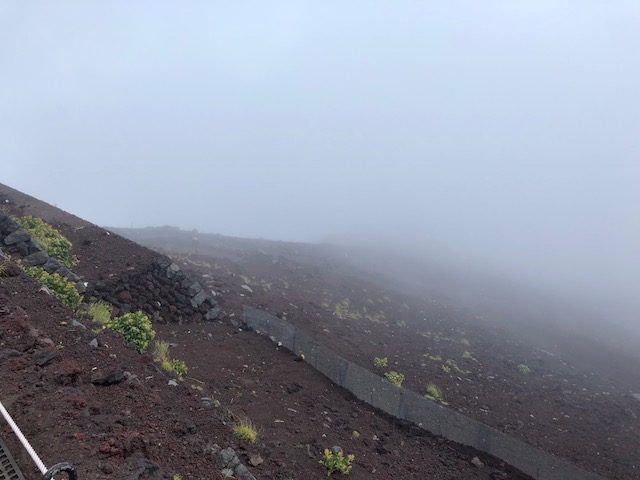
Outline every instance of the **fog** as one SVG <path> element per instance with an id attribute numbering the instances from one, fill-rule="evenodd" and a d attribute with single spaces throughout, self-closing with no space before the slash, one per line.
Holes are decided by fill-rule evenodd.
<path id="1" fill-rule="evenodd" d="M 593 1 L 445 2 L 441 1 L 261 2 L 26 2 L 3 0 L 0 4 L 0 181 L 95 223 L 113 226 L 169 225 L 236 236 L 311 242 L 348 239 L 471 265 L 506 278 L 516 278 L 570 298 L 613 323 L 623 323 L 637 330 L 640 272 L 640 7 L 636 1 Z"/>

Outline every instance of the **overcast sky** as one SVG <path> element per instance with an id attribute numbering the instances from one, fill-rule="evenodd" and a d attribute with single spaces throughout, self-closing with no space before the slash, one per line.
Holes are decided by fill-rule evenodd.
<path id="1" fill-rule="evenodd" d="M 311 242 L 351 234 L 374 236 L 391 233 L 440 245 L 548 283 L 580 291 L 637 310 L 640 287 L 640 4 L 636 1 L 428 1 L 410 0 L 222 2 L 194 1 L 29 2 L 0 0 L 0 181 L 103 226 L 173 225 L 223 234 Z"/>

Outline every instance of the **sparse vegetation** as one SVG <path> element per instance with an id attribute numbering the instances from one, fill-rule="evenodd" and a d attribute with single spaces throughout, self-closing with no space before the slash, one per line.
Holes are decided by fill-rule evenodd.
<path id="1" fill-rule="evenodd" d="M 352 434 L 352 438 L 356 440 L 358 440 L 359 439 L 361 435 L 357 430 L 353 430 Z"/>
<path id="2" fill-rule="evenodd" d="M 470 371 L 466 371 L 460 368 L 457 364 L 453 359 L 447 359 L 445 363 L 459 375 L 466 375 L 471 372 Z"/>
<path id="3" fill-rule="evenodd" d="M 164 341 L 156 341 L 154 345 L 154 353 L 153 351 L 154 360 L 159 363 L 164 361 L 168 361 L 169 359 L 168 351 L 169 347 L 169 343 Z"/>
<path id="4" fill-rule="evenodd" d="M 388 358 L 386 357 L 380 358 L 375 356 L 374 361 L 374 366 L 379 369 L 382 369 L 387 368 L 388 364 Z"/>
<path id="5" fill-rule="evenodd" d="M 167 342 L 161 341 L 156 341 L 154 345 L 154 361 L 158 362 L 163 370 L 168 373 L 175 373 L 178 377 L 179 380 L 183 380 L 184 376 L 188 373 L 188 367 L 184 361 L 175 359 L 171 359 L 168 353 L 169 345 Z"/>
<path id="6" fill-rule="evenodd" d="M 240 440 L 246 441 L 250 443 L 255 443 L 256 439 L 257 441 L 258 434 L 257 430 L 251 421 L 247 418 L 241 418 L 233 427 L 233 432 L 234 436 Z"/>
<path id="7" fill-rule="evenodd" d="M 327 469 L 327 477 L 331 476 L 333 473 L 338 472 L 348 475 L 352 468 L 352 464 L 355 459 L 355 455 L 350 454 L 345 457 L 343 452 L 339 451 L 335 455 L 330 449 L 324 449 L 324 459 L 318 463 L 322 464 Z"/>
<path id="8" fill-rule="evenodd" d="M 382 324 L 386 325 L 386 317 L 384 313 L 385 312 L 379 311 L 381 312 L 373 313 L 368 313 L 370 312 L 365 313 L 364 318 L 374 323 Z"/>
<path id="9" fill-rule="evenodd" d="M 78 292 L 74 283 L 69 281 L 65 278 L 56 273 L 50 274 L 39 267 L 32 267 L 27 270 L 28 274 L 37 280 L 51 291 L 60 301 L 63 305 L 77 313 L 82 300 L 82 297 Z"/>
<path id="10" fill-rule="evenodd" d="M 518 371 L 523 374 L 528 374 L 532 371 L 531 370 L 528 365 L 524 364 L 519 364 L 517 367 Z"/>
<path id="11" fill-rule="evenodd" d="M 67 268 L 71 268 L 78 263 L 78 259 L 72 253 L 72 244 L 57 230 L 50 225 L 39 218 L 30 216 L 22 217 L 11 217 L 19 226 L 28 232 L 33 238 L 47 254 L 57 260 Z"/>
<path id="12" fill-rule="evenodd" d="M 399 388 L 402 384 L 405 378 L 406 377 L 402 374 L 394 371 L 389 371 L 391 372 L 386 372 L 384 375 L 385 379 L 391 383 L 395 386 Z"/>
<path id="13" fill-rule="evenodd" d="M 474 357 L 472 355 L 469 351 L 465 351 L 462 356 L 463 359 L 467 360 L 471 360 L 475 362 L 478 362 L 478 360 Z"/>
<path id="14" fill-rule="evenodd" d="M 8 264 L 4 261 L 0 261 L 0 277 L 4 277 L 8 276 L 8 272 L 9 270 Z"/>
<path id="15" fill-rule="evenodd" d="M 155 336 L 155 332 L 149 319 L 143 312 L 138 311 L 134 313 L 128 313 L 110 320 L 107 325 L 109 328 L 122 334 L 126 341 L 134 347 L 141 354 L 145 352 L 149 344 Z"/>
<path id="16" fill-rule="evenodd" d="M 449 366 L 445 365 L 440 366 L 445 374 L 450 374 L 451 370 Z"/>
<path id="17" fill-rule="evenodd" d="M 335 304 L 334 309 L 334 314 L 342 320 L 348 319 L 353 320 L 358 320 L 362 319 L 362 315 L 358 312 L 350 311 L 350 299 L 344 299 L 340 302 Z"/>
<path id="18" fill-rule="evenodd" d="M 426 389 L 426 394 L 423 396 L 427 399 L 431 401 L 438 402 L 445 406 L 448 406 L 448 403 L 442 398 L 442 394 L 440 389 L 434 384 L 429 384 Z"/>

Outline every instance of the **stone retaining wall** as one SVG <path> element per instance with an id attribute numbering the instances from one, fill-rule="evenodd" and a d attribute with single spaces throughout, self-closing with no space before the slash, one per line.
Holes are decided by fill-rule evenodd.
<path id="1" fill-rule="evenodd" d="M 200 284 L 190 279 L 170 257 L 161 256 L 145 270 L 130 274 L 125 273 L 110 281 L 99 282 L 88 287 L 87 294 L 106 301 L 114 306 L 121 313 L 127 313 L 132 311 L 141 310 L 153 316 L 155 321 L 171 322 L 188 321 L 211 321 L 225 318 L 225 313 L 211 294 L 206 292 Z"/>

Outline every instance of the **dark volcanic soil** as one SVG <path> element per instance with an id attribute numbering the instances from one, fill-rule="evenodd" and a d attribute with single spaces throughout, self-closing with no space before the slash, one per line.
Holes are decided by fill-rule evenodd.
<path id="1" fill-rule="evenodd" d="M 216 450 L 231 446 L 257 478 L 290 479 L 326 479 L 324 469 L 319 463 L 324 449 L 337 445 L 357 457 L 349 478 L 484 479 L 501 478 L 523 480 L 530 478 L 493 458 L 426 433 L 381 414 L 335 386 L 303 362 L 297 362 L 289 352 L 279 350 L 270 340 L 226 323 L 156 325 L 157 338 L 172 342 L 171 356 L 187 361 L 189 375 L 175 387 L 167 384 L 171 377 L 160 371 L 149 354 L 140 355 L 124 344 L 120 335 L 99 329 L 86 318 L 75 318 L 32 279 L 21 274 L 0 278 L 0 398 L 48 467 L 62 460 L 76 464 L 80 479 L 131 478 L 170 478 L 179 473 L 183 479 L 220 478 Z M 0 201 L 14 214 L 39 216 L 55 226 L 74 243 L 74 252 L 81 261 L 74 270 L 88 282 L 128 275 L 147 267 L 158 254 L 9 188 L 0 185 Z M 239 317 L 244 280 L 232 271 L 234 264 L 219 267 L 195 265 L 193 272 L 223 295 L 223 305 L 232 319 Z M 388 355 L 394 363 L 396 351 L 386 330 L 382 337 L 324 312 L 324 319 L 311 315 L 317 332 L 326 335 L 342 327 L 359 332 L 369 341 L 376 339 L 377 355 Z M 282 314 L 285 308 L 305 309 L 306 282 L 292 283 L 283 278 L 286 295 L 274 284 L 272 295 Z M 0 430 L 28 479 L 37 477 L 38 473 L 6 424 Z M 252 445 L 235 439 L 230 428 L 239 418 L 249 418 L 259 429 L 258 441 Z M 354 348 L 355 356 L 367 365 L 372 360 Z M 332 295 L 342 298 L 342 287 L 336 285 Z M 479 467 L 470 462 L 477 456 L 485 465 Z M 89 346 L 97 338 L 99 346 Z"/>
<path id="2" fill-rule="evenodd" d="M 213 444 L 234 447 L 245 464 L 257 453 L 263 461 L 250 469 L 257 478 L 325 478 L 319 462 L 323 449 L 337 444 L 357 457 L 350 478 L 500 478 L 494 472 L 508 472 L 508 479 L 528 478 L 495 460 L 425 433 L 369 408 L 266 339 L 225 322 L 157 325 L 158 338 L 171 342 L 171 355 L 186 361 L 190 375 L 176 387 L 167 386 L 169 377 L 157 368 L 150 355 L 139 355 L 122 343 L 121 337 L 108 332 L 95 335 L 90 320 L 80 319 L 84 326 L 74 324 L 71 314 L 27 276 L 0 277 L 0 398 L 32 441 L 48 466 L 65 459 L 79 466 L 80 478 L 125 478 L 142 470 L 138 478 L 211 478 L 218 470 Z M 217 294 L 231 321 L 240 318 L 243 304 L 265 309 L 297 325 L 350 360 L 374 371 L 373 357 L 389 357 L 389 368 L 405 374 L 404 386 L 422 394 L 431 382 L 441 388 L 448 406 L 610 479 L 638 479 L 640 452 L 640 403 L 629 394 L 640 391 L 636 361 L 598 342 L 558 329 L 549 333 L 558 347 L 540 346 L 476 315 L 433 300 L 419 299 L 352 276 L 332 258 L 318 267 L 301 263 L 286 254 L 286 244 L 276 244 L 283 254 L 272 255 L 273 243 L 216 237 L 225 244 L 206 255 L 195 253 L 196 244 L 183 241 L 186 233 L 174 231 L 174 239 L 164 237 L 163 246 L 188 253 L 172 254 L 187 273 Z M 41 216 L 71 239 L 80 262 L 74 270 L 90 283 L 132 274 L 148 266 L 159 254 L 2 185 L 0 199 L 15 214 Z M 238 442 L 231 433 L 231 424 L 239 417 L 248 417 L 260 428 L 260 437 L 254 445 Z M 92 384 L 96 376 L 129 371 L 138 378 L 106 387 Z M 28 475 L 35 470 L 5 425 L 0 430 Z M 480 469 L 469 462 L 477 455 L 487 465 Z M 532 372 L 522 374 L 517 366 L 526 364 Z M 98 336 L 100 348 L 88 346 Z"/>
<path id="3" fill-rule="evenodd" d="M 442 305 L 423 303 L 378 289 L 359 280 L 333 276 L 324 272 L 312 274 L 304 268 L 284 262 L 274 265 L 270 260 L 256 258 L 238 266 L 217 260 L 219 268 L 210 269 L 205 265 L 201 272 L 214 272 L 212 286 L 223 289 L 227 311 L 238 311 L 242 302 L 265 309 L 285 318 L 311 334 L 346 358 L 374 371 L 373 357 L 389 357 L 391 369 L 406 374 L 404 386 L 423 394 L 427 385 L 433 382 L 442 389 L 444 398 L 452 408 L 520 438 L 551 453 L 569 458 L 586 469 L 595 471 L 609 478 L 635 478 L 634 469 L 640 454 L 638 437 L 640 406 L 624 385 L 617 385 L 593 372 L 580 371 L 579 367 L 567 364 L 559 352 L 540 351 L 520 340 L 509 338 L 495 326 L 478 324 L 478 320 L 461 311 Z M 350 312 L 384 312 L 384 320 L 354 319 L 338 319 L 334 305 L 348 298 Z M 193 264 L 212 260 L 187 257 L 183 265 L 195 274 L 199 268 Z M 249 284 L 253 295 L 240 288 L 230 289 L 233 279 Z M 517 369 L 520 364 L 526 365 L 533 371 L 525 375 Z M 226 270 L 227 280 L 219 273 Z M 637 374 L 629 370 L 630 379 Z"/>

